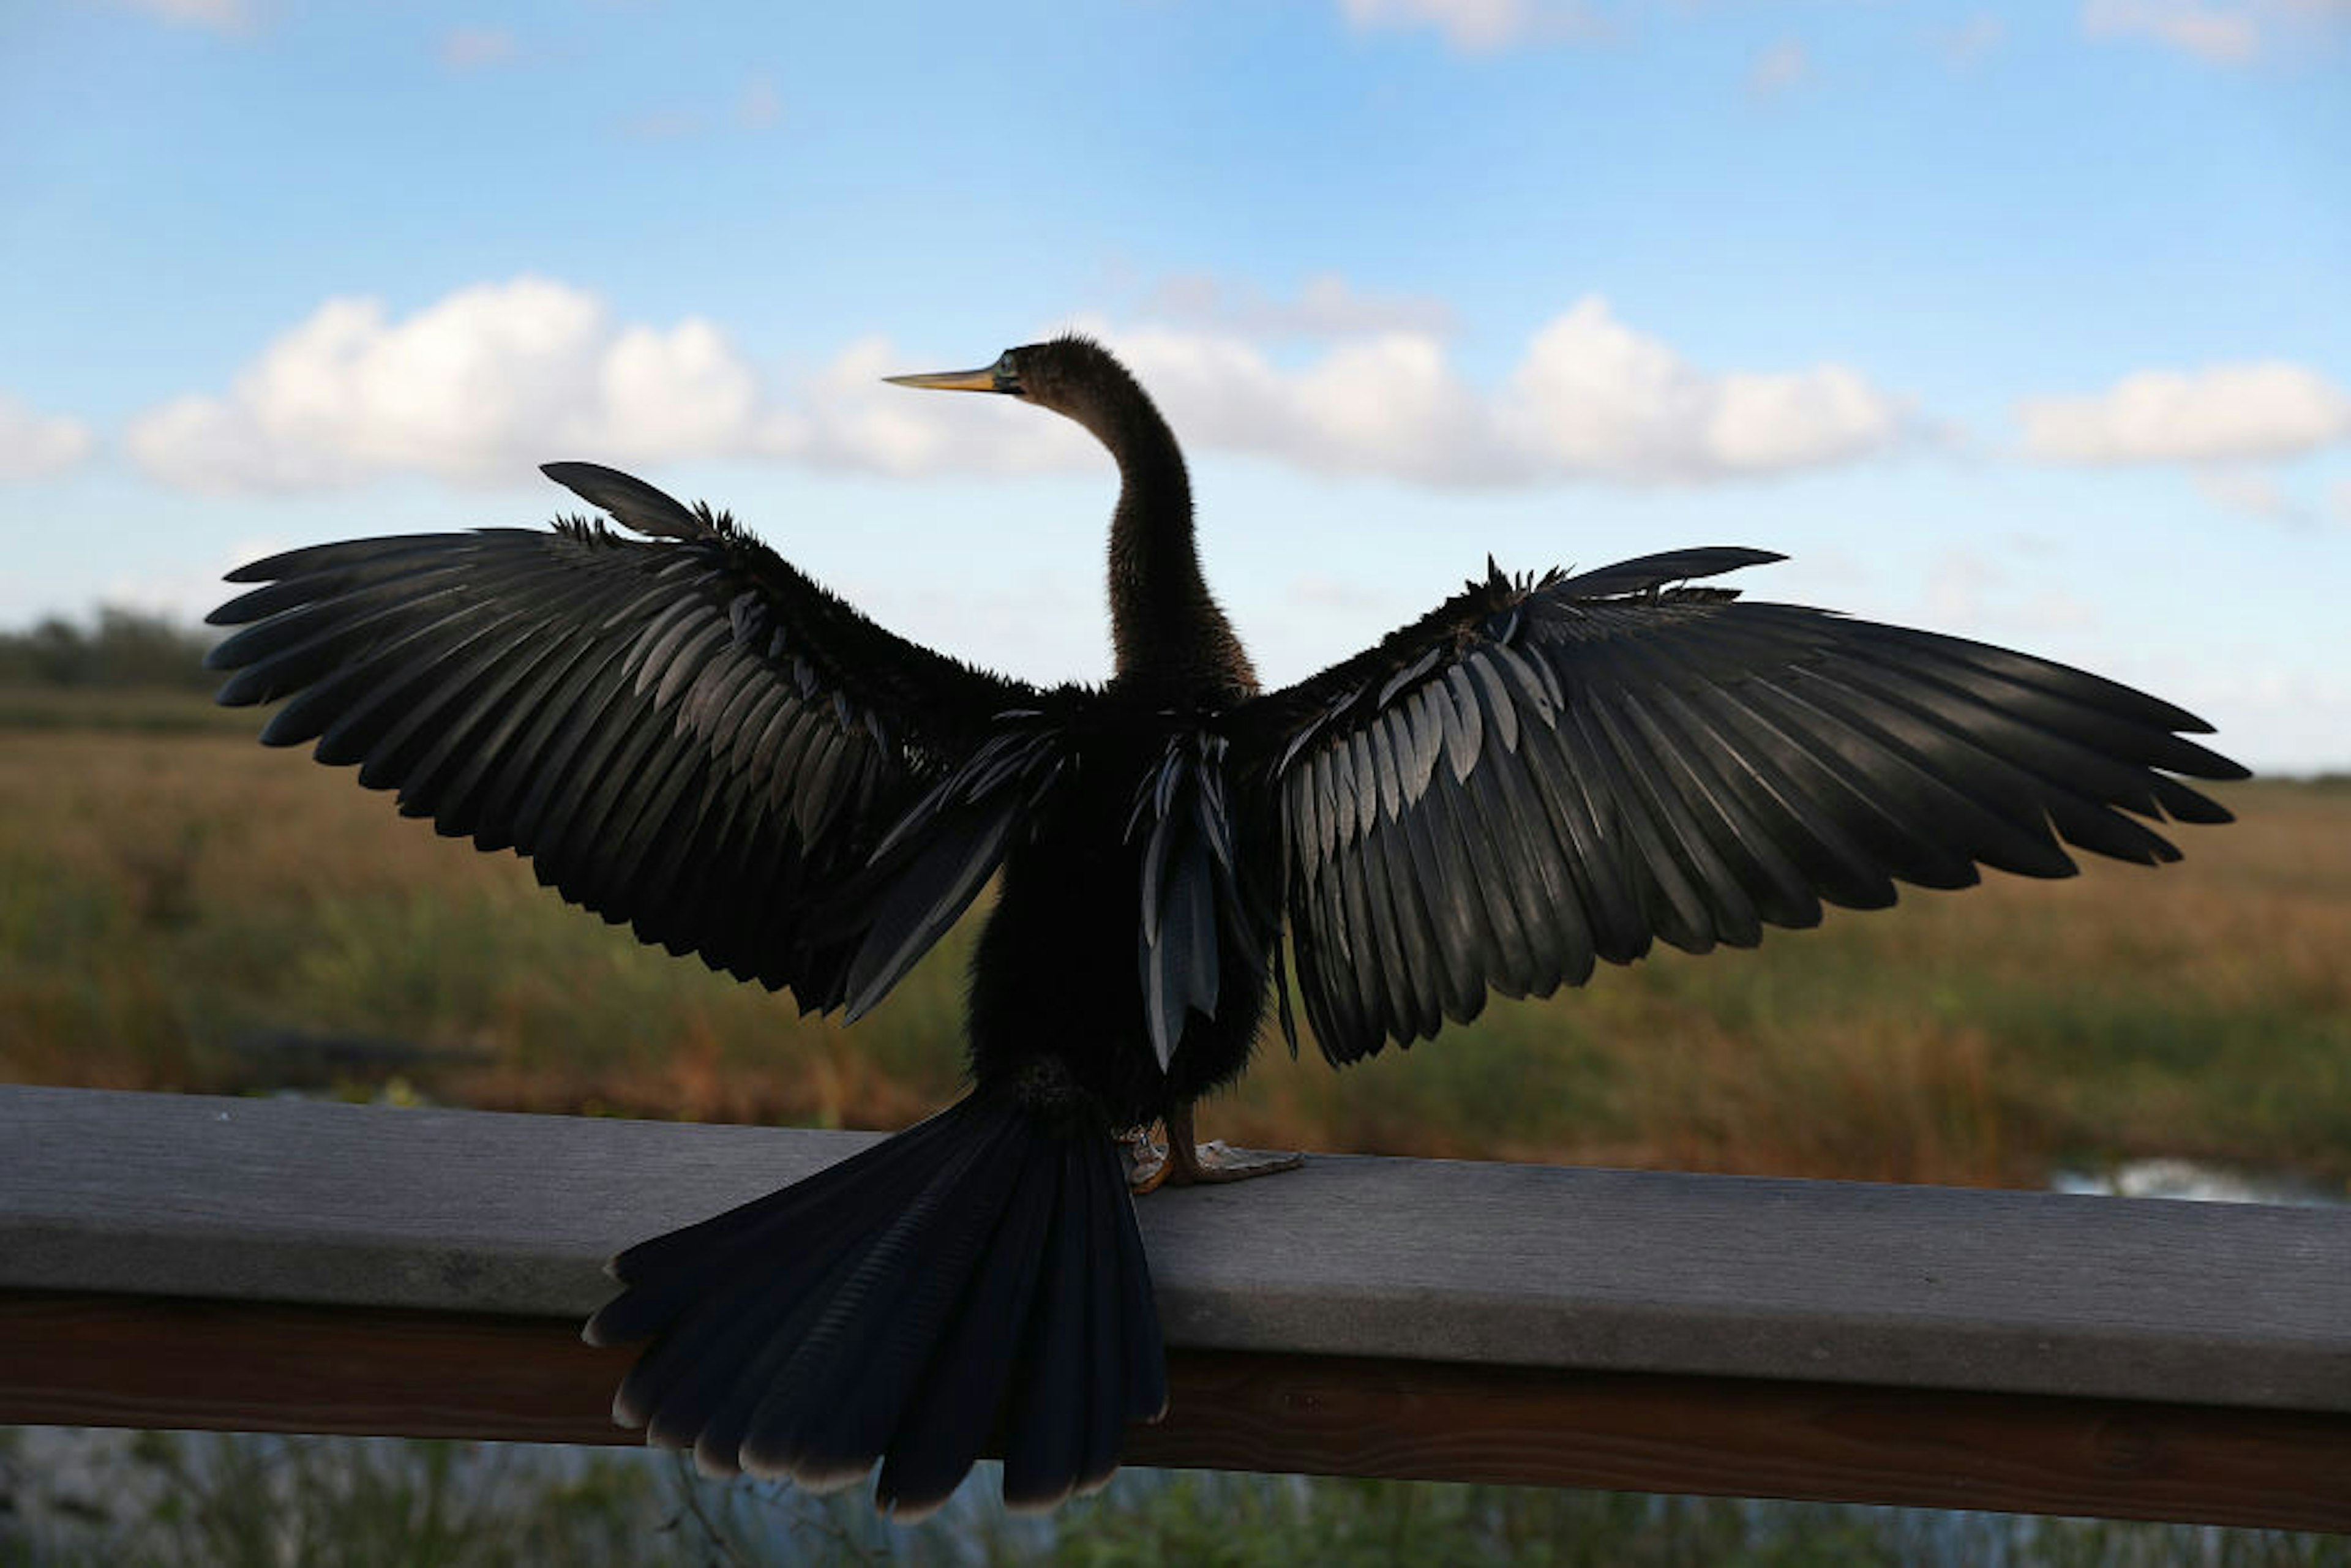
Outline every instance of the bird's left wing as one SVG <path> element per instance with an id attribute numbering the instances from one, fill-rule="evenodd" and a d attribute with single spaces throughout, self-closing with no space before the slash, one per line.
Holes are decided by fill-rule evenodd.
<path id="1" fill-rule="evenodd" d="M 547 473 L 648 539 L 622 538 L 599 524 L 376 538 L 298 549 L 239 569 L 230 580 L 264 583 L 213 612 L 213 622 L 244 627 L 215 648 L 207 663 L 234 672 L 219 696 L 232 706 L 290 698 L 262 733 L 275 746 L 315 741 L 319 761 L 359 765 L 363 785 L 398 789 L 403 814 L 431 817 L 441 832 L 529 856 L 542 883 L 677 954 L 695 950 L 713 967 L 793 990 L 805 1009 L 875 1000 L 985 883 L 1019 803 L 1006 774 L 969 775 L 999 712 L 1035 702 L 1034 689 L 968 667 L 882 630 L 708 507 L 689 508 L 638 479 L 589 464 L 555 464 Z M 888 841 L 897 868 L 924 881 L 930 903 L 867 878 L 869 861 Z"/>
<path id="2" fill-rule="evenodd" d="M 2043 877 L 2075 870 L 2057 838 L 2098 853 L 2149 862 L 2178 858 L 2170 843 L 2130 816 L 2224 821 L 2228 812 L 2167 774 L 2226 779 L 2244 770 L 2175 733 L 2210 728 L 2170 705 L 2074 669 L 1981 644 L 1791 606 L 1740 601 L 1735 592 L 1686 582 L 1781 558 L 1753 549 L 1707 548 L 1647 557 L 1573 577 L 1488 578 L 1362 655 L 1227 716 L 1238 787 L 1279 818 L 1285 903 L 1308 1016 L 1326 1056 L 1346 1061 L 1477 1014 L 1489 987 L 1518 997 L 1583 982 L 1599 959 L 1629 963 L 1659 938 L 1689 951 L 1756 943 L 1763 925 L 1813 925 L 1825 902 L 1866 908 L 1893 903 L 1896 880 L 1940 888 L 1974 883 L 1980 863 Z"/>

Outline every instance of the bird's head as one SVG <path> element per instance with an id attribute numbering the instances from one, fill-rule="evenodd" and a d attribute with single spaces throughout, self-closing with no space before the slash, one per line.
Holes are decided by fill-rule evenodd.
<path id="1" fill-rule="evenodd" d="M 1113 386 L 1133 387 L 1132 379 L 1109 351 L 1089 338 L 1069 334 L 1006 350 L 991 364 L 975 370 L 898 375 L 884 378 L 894 384 L 924 389 L 1006 393 L 1084 421 L 1082 411 L 1102 401 L 1102 394 Z"/>

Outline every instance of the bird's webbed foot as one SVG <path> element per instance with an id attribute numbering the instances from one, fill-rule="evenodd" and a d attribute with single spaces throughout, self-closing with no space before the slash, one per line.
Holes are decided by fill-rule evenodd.
<path id="1" fill-rule="evenodd" d="M 1300 1168 L 1303 1162 L 1302 1154 L 1233 1149 L 1221 1141 L 1196 1144 L 1189 1102 L 1169 1112 L 1165 1121 L 1167 1142 L 1164 1145 L 1150 1137 L 1148 1128 L 1139 1128 L 1124 1136 L 1130 1166 L 1130 1191 L 1138 1197 L 1165 1186 L 1176 1186 L 1238 1181 Z"/>

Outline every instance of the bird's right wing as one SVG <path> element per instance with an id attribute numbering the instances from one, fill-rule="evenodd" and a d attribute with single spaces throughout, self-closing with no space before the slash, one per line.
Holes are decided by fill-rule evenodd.
<path id="1" fill-rule="evenodd" d="M 1690 951 L 1755 944 L 1764 925 L 1812 925 L 1825 902 L 1870 908 L 1893 903 L 1896 881 L 1948 888 L 1977 881 L 1979 863 L 2043 877 L 2075 870 L 2060 843 L 2151 863 L 2179 852 L 2131 815 L 2219 822 L 2228 812 L 2168 774 L 2228 779 L 2244 769 L 2174 733 L 2209 727 L 2159 700 L 2064 665 L 1985 645 L 1678 583 L 1779 559 L 1757 550 L 1709 547 L 1645 558 L 1572 577 L 1485 580 L 1365 653 L 1228 716 L 1235 769 L 1280 822 L 1286 906 L 1307 1012 L 1325 1054 L 1343 1062 L 1477 1014 L 1489 988 L 1519 997 L 1584 981 L 1598 960 L 1630 963 L 1659 938 Z"/>
<path id="2" fill-rule="evenodd" d="M 587 464 L 556 464 L 548 473 L 649 540 L 574 519 L 549 532 L 508 529 L 376 538 L 298 549 L 239 569 L 230 580 L 266 583 L 214 611 L 212 622 L 244 627 L 214 649 L 207 663 L 234 672 L 219 696 L 232 706 L 291 698 L 262 732 L 267 745 L 315 743 L 319 761 L 359 765 L 361 784 L 397 790 L 402 814 L 432 817 L 440 832 L 528 855 L 542 883 L 674 953 L 697 952 L 712 967 L 793 990 L 805 1009 L 851 1002 L 851 969 L 859 964 L 869 1006 L 971 899 L 999 860 L 1019 776 L 968 772 L 998 713 L 1036 702 L 1034 689 L 961 664 L 882 630 L 707 507 L 691 509 L 631 476 Z M 868 863 L 891 839 L 895 865 L 928 875 L 926 903 L 874 884 Z"/>

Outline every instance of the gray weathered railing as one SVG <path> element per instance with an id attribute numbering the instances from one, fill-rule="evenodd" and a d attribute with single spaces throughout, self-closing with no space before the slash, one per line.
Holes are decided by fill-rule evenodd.
<path id="1" fill-rule="evenodd" d="M 1294 1176 L 1155 1195 L 1138 1205 L 1171 1343 L 1174 1413 L 1131 1436 L 1130 1463 L 1575 1485 L 2351 1529 L 2351 1211 L 1316 1155 Z M 607 1292 L 600 1261 L 618 1247 L 756 1195 L 861 1147 L 870 1135 L 0 1086 L 0 1421 L 622 1441 L 606 1414 L 627 1354 L 582 1346 L 576 1324 Z"/>

